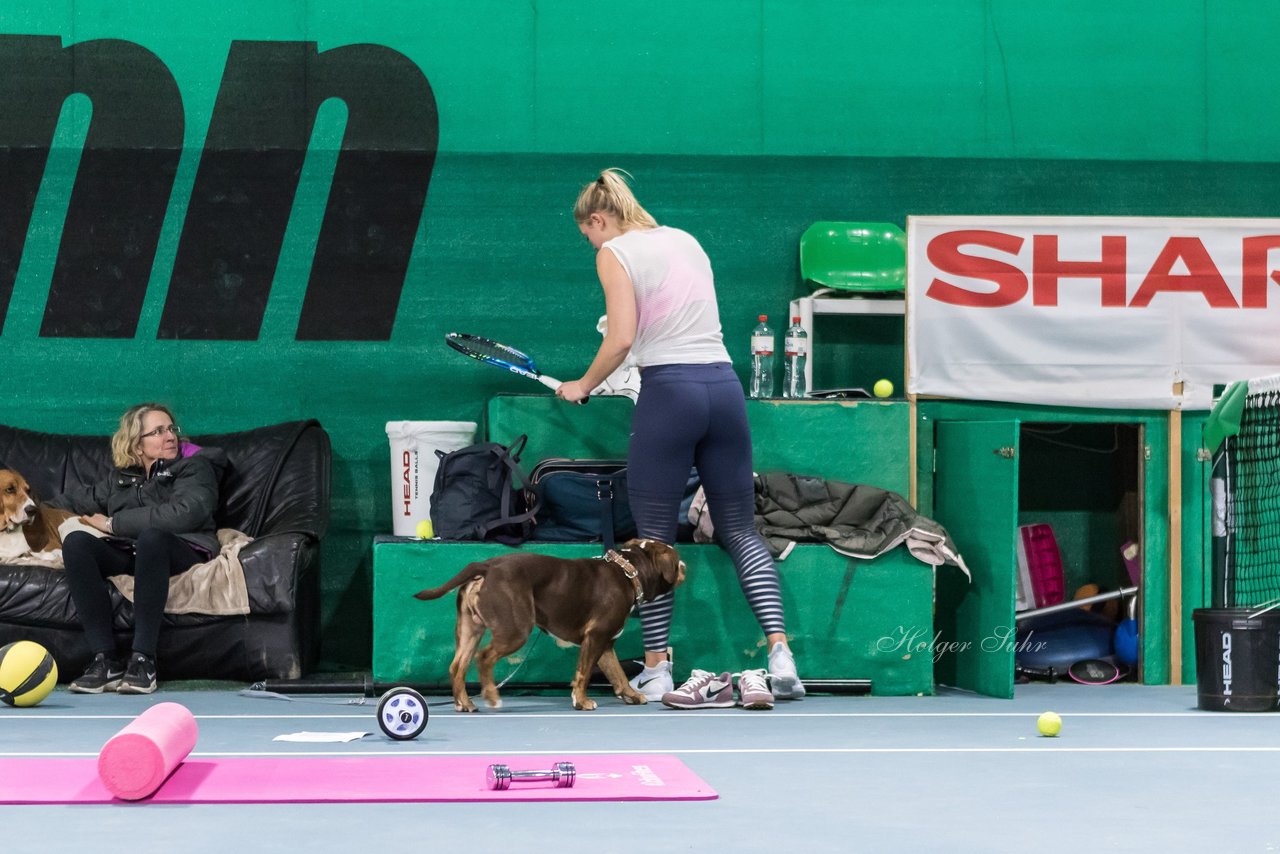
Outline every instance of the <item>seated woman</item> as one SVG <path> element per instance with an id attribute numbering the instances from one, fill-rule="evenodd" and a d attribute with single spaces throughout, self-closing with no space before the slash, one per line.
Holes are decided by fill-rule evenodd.
<path id="1" fill-rule="evenodd" d="M 73 693 L 96 693 L 113 690 L 129 694 L 148 694 L 156 691 L 156 653 L 170 578 L 212 558 L 219 551 L 213 515 L 218 505 L 218 487 L 227 459 L 221 450 L 201 447 L 180 440 L 181 431 L 168 408 L 158 403 L 143 403 L 126 410 L 110 442 L 114 469 L 98 482 L 74 486 L 48 503 L 82 515 L 82 521 L 108 536 L 102 538 L 84 531 L 71 532 L 63 541 L 63 556 L 69 589 L 94 658 L 85 673 L 68 686 Z M 126 663 L 117 653 L 111 602 L 106 577 L 124 574 L 135 576 L 133 650 Z"/>

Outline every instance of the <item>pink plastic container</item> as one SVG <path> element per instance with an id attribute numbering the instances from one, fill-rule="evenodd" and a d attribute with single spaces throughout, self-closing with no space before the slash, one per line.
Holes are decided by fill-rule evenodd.
<path id="1" fill-rule="evenodd" d="M 1052 528 L 1046 523 L 1019 526 L 1017 541 L 1018 581 L 1017 585 L 1016 610 L 1021 611 L 1062 603 L 1065 596 L 1062 559 Z"/>

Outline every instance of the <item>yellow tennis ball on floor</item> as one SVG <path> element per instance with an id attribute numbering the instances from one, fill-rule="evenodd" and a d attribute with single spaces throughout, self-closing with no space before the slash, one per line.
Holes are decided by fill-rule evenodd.
<path id="1" fill-rule="evenodd" d="M 57 680 L 57 666 L 51 654 L 40 644 L 30 641 L 18 641 L 0 647 L 0 700 L 9 706 L 29 707 L 40 703 L 52 692 Z"/>
<path id="2" fill-rule="evenodd" d="M 420 521 L 416 527 L 416 536 L 421 539 L 430 539 L 434 537 L 433 525 L 429 519 Z"/>
<path id="3" fill-rule="evenodd" d="M 881 398 L 888 398 L 894 393 L 894 386 L 892 382 L 887 379 L 880 379 L 873 385 L 873 392 L 876 397 Z"/>
<path id="4" fill-rule="evenodd" d="M 1037 723 L 1038 730 L 1042 736 L 1051 737 L 1055 737 L 1061 732 L 1062 722 L 1060 716 L 1052 712 L 1045 712 L 1039 716 Z"/>

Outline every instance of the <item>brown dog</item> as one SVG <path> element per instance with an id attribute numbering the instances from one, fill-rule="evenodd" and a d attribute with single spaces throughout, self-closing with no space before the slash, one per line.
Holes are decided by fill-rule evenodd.
<path id="1" fill-rule="evenodd" d="M 54 551 L 62 547 L 58 526 L 66 519 L 76 514 L 35 502 L 28 482 L 19 472 L 0 468 L 0 557 L 17 557 L 24 554 Z"/>
<path id="2" fill-rule="evenodd" d="M 494 678 L 495 662 L 523 647 L 535 625 L 558 639 L 581 646 L 570 691 L 574 709 L 593 710 L 597 704 L 586 695 L 589 678 L 597 662 L 618 696 L 627 704 L 645 704 L 645 697 L 629 685 L 612 645 L 634 605 L 669 592 L 684 581 L 685 565 L 673 547 L 653 540 L 630 540 L 603 558 L 565 559 L 525 552 L 513 552 L 469 565 L 443 585 L 414 594 L 420 600 L 436 599 L 459 587 L 455 633 L 456 648 L 450 671 L 455 710 L 462 712 L 477 711 L 466 691 L 465 679 L 472 657 L 476 657 L 483 698 L 491 708 L 502 705 Z M 475 655 L 486 628 L 492 633 L 490 643 Z"/>

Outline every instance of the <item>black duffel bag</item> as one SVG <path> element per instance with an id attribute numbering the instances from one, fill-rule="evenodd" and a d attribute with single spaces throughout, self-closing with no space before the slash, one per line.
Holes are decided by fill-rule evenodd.
<path id="1" fill-rule="evenodd" d="M 540 461 L 530 473 L 530 491 L 536 495 L 538 506 L 533 540 L 559 542 L 602 542 L 606 550 L 613 548 L 618 541 L 624 541 L 635 536 L 636 528 L 628 502 L 626 462 L 622 460 L 592 460 L 553 458 Z"/>

